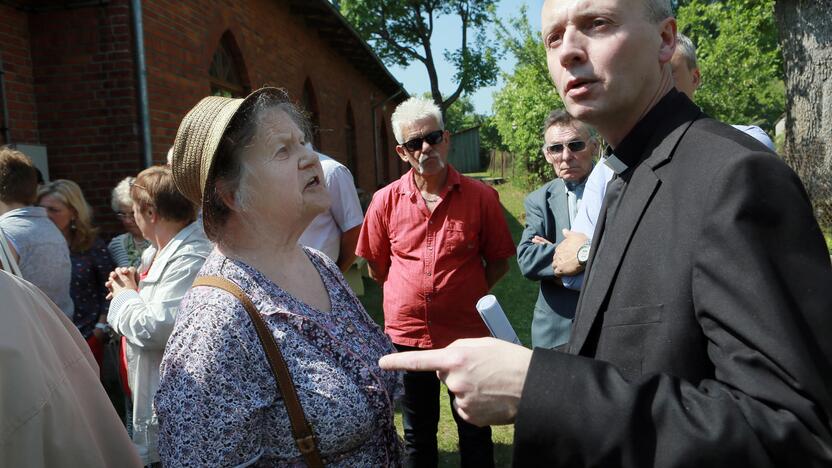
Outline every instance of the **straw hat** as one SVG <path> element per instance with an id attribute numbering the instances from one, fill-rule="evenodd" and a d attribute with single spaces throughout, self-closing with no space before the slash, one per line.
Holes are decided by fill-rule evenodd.
<path id="1" fill-rule="evenodd" d="M 264 87 L 253 92 L 244 99 L 210 96 L 203 99 L 184 117 L 178 130 L 172 152 L 171 168 L 175 185 L 180 192 L 198 206 L 201 206 L 210 174 L 214 165 L 215 155 L 227 127 L 238 111 L 246 103 L 265 93 L 272 94 L 280 100 L 285 101 L 289 98 L 282 89 L 271 87 Z"/>

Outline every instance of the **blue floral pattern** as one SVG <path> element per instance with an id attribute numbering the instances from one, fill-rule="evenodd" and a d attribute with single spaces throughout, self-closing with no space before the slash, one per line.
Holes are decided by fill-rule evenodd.
<path id="1" fill-rule="evenodd" d="M 233 466 L 243 464 L 255 466 L 305 466 L 292 435 L 288 415 L 256 332 L 242 304 L 227 292 L 211 287 L 196 287 L 184 297 L 161 367 L 161 385 L 155 401 L 160 424 L 159 449 L 164 466 Z M 215 250 L 200 271 L 200 276 L 221 276 L 238 284 L 250 297 L 272 333 L 285 358 L 304 411 L 314 430 L 326 466 L 400 466 L 402 448 L 393 423 L 394 401 L 401 394 L 401 375 L 379 369 L 377 362 L 381 356 L 395 351 L 389 340 L 366 313 L 331 260 L 316 250 L 305 249 L 330 295 L 331 311 L 324 314 L 288 294 L 258 271 Z"/>
<path id="2" fill-rule="evenodd" d="M 70 289 L 70 295 L 74 303 L 73 322 L 86 340 L 92 335 L 99 317 L 108 313 L 110 301 L 106 299 L 108 291 L 105 285 L 109 278 L 109 273 L 115 269 L 106 245 L 100 238 L 96 238 L 92 246 L 87 250 L 80 253 L 70 252 L 70 257 L 72 264 L 72 271 Z"/>

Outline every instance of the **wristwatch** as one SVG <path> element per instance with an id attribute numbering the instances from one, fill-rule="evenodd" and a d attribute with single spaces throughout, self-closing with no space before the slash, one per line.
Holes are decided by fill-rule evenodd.
<path id="1" fill-rule="evenodd" d="M 588 260 L 590 251 L 591 243 L 588 241 L 578 249 L 577 254 L 577 261 L 581 266 L 585 266 Z"/>

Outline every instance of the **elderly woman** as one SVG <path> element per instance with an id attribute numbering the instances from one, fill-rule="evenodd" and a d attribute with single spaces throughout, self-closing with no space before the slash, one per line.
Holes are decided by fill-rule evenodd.
<path id="1" fill-rule="evenodd" d="M 133 210 L 133 204 L 130 195 L 130 187 L 135 177 L 124 177 L 113 190 L 111 197 L 111 206 L 127 232 L 114 237 L 108 245 L 109 252 L 117 267 L 139 267 L 142 253 L 151 244 L 143 236 L 136 223 Z"/>
<path id="2" fill-rule="evenodd" d="M 299 246 L 298 239 L 312 220 L 330 205 L 317 155 L 304 145 L 304 120 L 280 89 L 262 88 L 245 99 L 205 98 L 186 116 L 177 134 L 172 165 L 177 186 L 191 199 L 202 203 L 206 235 L 218 244 L 199 273 L 201 277 L 230 282 L 242 290 L 238 297 L 218 287 L 195 287 L 186 295 L 162 363 L 162 382 L 155 401 L 160 421 L 160 452 L 165 466 L 321 466 L 399 466 L 401 446 L 393 425 L 394 397 L 400 389 L 399 375 L 379 370 L 377 360 L 395 349 L 364 310 L 344 280 L 337 266 L 321 252 Z M 287 366 L 289 378 L 278 385 L 263 347 L 275 343 Z M 305 417 L 315 436 L 304 439 L 290 426 Z M 255 326 L 264 322 L 262 342 Z M 296 394 L 301 413 L 292 413 Z"/>
<path id="3" fill-rule="evenodd" d="M 59 179 L 41 186 L 38 192 L 37 205 L 46 209 L 47 215 L 62 233 L 69 247 L 72 267 L 70 289 L 70 295 L 74 303 L 73 322 L 87 341 L 100 368 L 102 363 L 103 349 L 107 326 L 106 319 L 109 305 L 108 292 L 105 285 L 114 267 L 104 241 L 97 236 L 98 231 L 92 224 L 92 211 L 85 199 L 81 189 L 74 181 Z"/>
<path id="4" fill-rule="evenodd" d="M 145 239 L 150 240 L 151 246 L 144 252 L 139 270 L 120 267 L 113 272 L 107 284 L 113 295 L 107 319 L 114 330 L 125 338 L 128 381 L 133 403 L 132 437 L 144 465 L 158 463 L 157 439 L 158 425 L 153 409 L 153 398 L 159 386 L 159 366 L 183 296 L 190 287 L 212 247 L 196 223 L 194 205 L 180 194 L 174 185 L 170 169 L 164 166 L 156 166 L 143 170 L 133 183 L 130 191 L 136 223 Z"/>

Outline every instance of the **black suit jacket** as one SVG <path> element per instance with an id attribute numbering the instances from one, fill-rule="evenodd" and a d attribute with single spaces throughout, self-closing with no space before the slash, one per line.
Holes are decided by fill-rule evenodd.
<path id="1" fill-rule="evenodd" d="M 687 98 L 671 96 L 674 105 L 656 129 L 640 164 L 621 175 L 628 183 L 610 225 L 601 214 L 584 285 L 567 354 L 535 349 L 516 421 L 514 462 L 518 466 L 547 466 L 708 467 L 829 466 L 832 462 L 832 365 L 832 269 L 826 247 L 801 182 L 781 160 L 746 135 L 703 115 Z M 602 236 L 604 245 L 598 257 L 595 252 Z"/>

